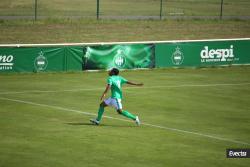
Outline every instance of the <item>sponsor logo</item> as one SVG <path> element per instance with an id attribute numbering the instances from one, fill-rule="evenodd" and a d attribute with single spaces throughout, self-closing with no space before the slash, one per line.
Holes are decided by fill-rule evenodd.
<path id="1" fill-rule="evenodd" d="M 209 49 L 208 45 L 207 47 L 206 45 L 203 50 L 200 52 L 201 62 L 224 62 L 239 61 L 239 58 L 235 58 L 234 51 L 234 46 L 232 45 L 231 44 L 230 48 L 226 49 Z"/>
<path id="2" fill-rule="evenodd" d="M 41 52 L 43 51 L 39 52 L 39 54 L 37 58 L 35 59 L 34 64 L 35 67 L 37 71 L 42 71 L 46 70 L 48 63 L 46 56 L 45 58 L 43 52 Z"/>
<path id="3" fill-rule="evenodd" d="M 13 68 L 14 62 L 13 64 L 14 58 L 14 56 L 12 55 L 0 55 L 0 70 L 12 70 Z"/>
<path id="4" fill-rule="evenodd" d="M 227 156 L 226 154 L 227 158 L 250 158 L 250 149 L 227 149 L 226 152 Z"/>
<path id="5" fill-rule="evenodd" d="M 174 65 L 181 65 L 183 63 L 184 57 L 183 53 L 182 53 L 180 48 L 178 47 L 176 47 L 175 51 L 172 55 L 172 61 Z"/>
<path id="6" fill-rule="evenodd" d="M 124 53 L 122 52 L 124 51 L 119 49 L 117 52 L 117 53 L 114 57 L 113 61 L 116 66 L 119 67 L 123 67 L 124 66 L 126 62 L 126 58 Z"/>

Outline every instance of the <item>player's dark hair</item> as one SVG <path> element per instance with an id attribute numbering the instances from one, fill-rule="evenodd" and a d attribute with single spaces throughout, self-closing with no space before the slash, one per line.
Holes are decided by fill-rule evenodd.
<path id="1" fill-rule="evenodd" d="M 113 68 L 112 67 L 111 72 L 113 75 L 118 75 L 119 73 L 119 69 L 115 68 Z"/>

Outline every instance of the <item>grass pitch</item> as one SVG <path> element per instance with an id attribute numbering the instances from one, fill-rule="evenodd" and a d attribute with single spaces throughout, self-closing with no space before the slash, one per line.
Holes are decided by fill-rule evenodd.
<path id="1" fill-rule="evenodd" d="M 134 122 L 127 122 L 125 118 L 119 115 L 111 108 L 107 108 L 104 114 L 113 118 L 104 117 L 101 126 L 94 126 L 89 124 L 89 119 L 94 117 L 97 111 L 100 96 L 104 89 L 107 72 L 52 73 L 28 74 L 0 74 L 0 113 L 1 117 L 0 126 L 0 166 L 10 167 L 21 166 L 37 167 L 42 166 L 52 167 L 85 166 L 119 166 L 123 167 L 132 166 L 150 167 L 181 166 L 208 166 L 246 166 L 250 165 L 250 159 L 226 159 L 226 148 L 250 148 L 250 138 L 250 112 L 250 66 L 243 67 L 212 68 L 202 69 L 160 69 L 137 71 L 124 71 L 120 74 L 130 80 L 142 82 L 146 85 L 142 88 L 124 86 L 125 99 L 123 101 L 124 108 L 135 114 L 139 115 L 144 124 L 138 128 Z"/>
<path id="2" fill-rule="evenodd" d="M 15 44 L 34 43 L 69 43 L 76 42 L 74 43 L 85 42 L 115 42 L 142 41 L 155 41 L 178 40 L 216 39 L 239 38 L 244 38 L 249 37 L 250 31 L 250 20 L 221 20 L 223 21 L 215 20 L 161 20 L 163 21 L 155 20 L 102 20 L 98 21 L 94 20 L 76 20 L 54 19 L 47 19 L 45 20 L 40 20 L 35 22 L 26 20 L 16 20 L 8 21 L 0 20 L 0 44 L 6 44 L 11 43 Z"/>

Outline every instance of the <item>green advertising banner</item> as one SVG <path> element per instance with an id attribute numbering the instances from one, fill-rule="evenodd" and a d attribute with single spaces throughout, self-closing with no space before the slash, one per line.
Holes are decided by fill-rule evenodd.
<path id="1" fill-rule="evenodd" d="M 145 44 L 98 44 L 92 45 L 88 44 L 64 46 L 64 45 L 57 46 L 57 45 L 44 46 L 38 45 L 25 45 L 19 46 L 15 45 L 7 46 L 0 46 L 0 72 L 25 72 L 70 71 L 92 70 L 101 69 L 108 69 L 114 67 L 121 69 L 148 68 L 175 67 L 200 67 L 224 65 L 245 64 L 250 64 L 250 54 L 248 51 L 250 47 L 250 39 L 231 39 L 229 40 L 211 40 L 207 41 L 203 40 L 197 41 L 170 41 Z"/>
<path id="2" fill-rule="evenodd" d="M 153 68 L 155 63 L 154 62 L 154 45 L 150 44 L 132 44 L 130 45 L 108 45 L 88 46 L 83 49 L 84 54 L 83 59 L 83 69 L 109 69 L 113 67 L 115 67 L 121 69 L 145 68 Z"/>
<path id="3" fill-rule="evenodd" d="M 64 71 L 81 71 L 82 69 L 83 53 L 83 47 L 81 46 L 67 46 L 69 47 L 64 47 L 65 60 L 65 66 Z"/>
<path id="4" fill-rule="evenodd" d="M 182 67 L 193 66 L 197 67 L 208 66 L 227 65 L 236 64 L 250 64 L 250 54 L 248 51 L 250 47 L 250 40 L 229 40 L 227 41 L 204 41 L 186 42 L 166 43 L 162 43 L 156 44 L 156 48 L 155 52 L 156 56 L 156 67 Z"/>
<path id="5" fill-rule="evenodd" d="M 32 72 L 53 71 L 63 71 L 78 70 L 78 71 L 82 70 L 82 47 L 73 46 L 75 47 L 12 47 L 0 48 L 0 72 Z"/>

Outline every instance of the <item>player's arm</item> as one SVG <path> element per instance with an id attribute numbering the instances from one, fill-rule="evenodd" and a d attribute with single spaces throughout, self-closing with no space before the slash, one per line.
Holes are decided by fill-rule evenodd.
<path id="1" fill-rule="evenodd" d="M 136 83 L 129 81 L 125 82 L 130 85 L 139 86 L 143 86 L 143 83 Z"/>
<path id="2" fill-rule="evenodd" d="M 110 89 L 110 85 L 108 83 L 101 97 L 101 102 L 103 100 L 106 95 L 106 94 L 109 90 Z"/>

